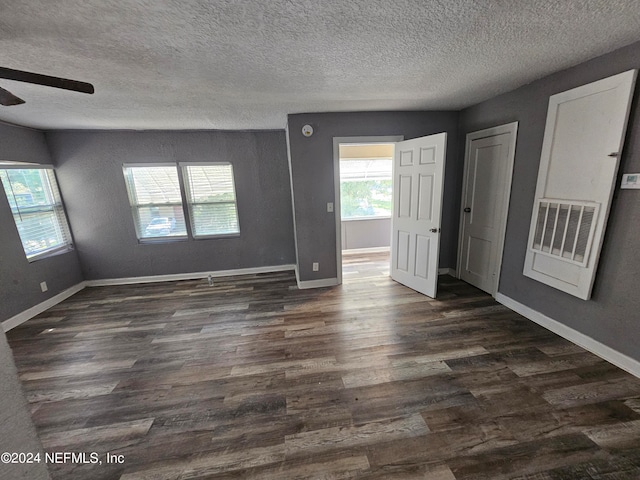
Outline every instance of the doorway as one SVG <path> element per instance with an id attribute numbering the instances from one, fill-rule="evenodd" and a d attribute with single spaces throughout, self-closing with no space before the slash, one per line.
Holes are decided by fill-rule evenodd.
<path id="1" fill-rule="evenodd" d="M 412 289 L 435 299 L 437 290 L 441 216 L 442 212 L 444 169 L 446 154 L 446 132 L 404 141 L 399 137 L 340 138 L 334 138 L 334 173 L 336 233 L 336 250 L 338 282 L 342 284 L 343 230 L 350 227 L 343 226 L 343 213 L 347 216 L 350 208 L 360 215 L 366 210 L 373 214 L 385 211 L 390 214 L 390 242 L 391 261 L 390 270 L 392 279 Z M 361 151 L 374 146 L 362 144 L 394 144 L 378 148 L 390 148 L 384 157 L 388 160 L 393 146 L 392 179 L 385 188 L 391 191 L 390 206 L 383 203 L 373 206 L 374 201 L 383 202 L 389 200 L 380 197 L 381 190 L 380 186 L 366 198 L 359 196 L 354 200 L 345 192 L 345 202 L 352 204 L 342 209 L 341 190 L 347 192 L 341 181 L 357 170 L 345 162 L 345 172 L 341 173 L 342 157 L 346 157 L 348 150 Z M 351 180 L 362 181 L 362 173 L 358 172 Z M 362 155 L 354 155 L 356 160 L 367 163 Z M 352 188 L 353 191 L 366 189 Z M 364 178 L 365 183 L 373 183 Z"/>
<path id="2" fill-rule="evenodd" d="M 338 283 L 342 283 L 343 273 L 343 254 L 388 253 L 391 235 L 391 209 L 392 199 L 391 170 L 393 162 L 395 143 L 403 140 L 404 136 L 369 136 L 365 137 L 334 137 L 334 172 L 336 235 L 336 251 Z"/>

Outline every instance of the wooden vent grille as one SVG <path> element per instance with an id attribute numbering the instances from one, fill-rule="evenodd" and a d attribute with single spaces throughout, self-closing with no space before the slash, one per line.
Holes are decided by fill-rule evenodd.
<path id="1" fill-rule="evenodd" d="M 547 255 L 582 266 L 587 264 L 595 230 L 599 207 L 598 203 L 547 199 L 543 198 L 537 201 L 537 217 L 535 234 L 531 248 L 534 252 Z"/>

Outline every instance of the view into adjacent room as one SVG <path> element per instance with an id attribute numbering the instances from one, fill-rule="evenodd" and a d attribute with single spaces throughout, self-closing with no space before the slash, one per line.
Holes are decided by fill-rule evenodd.
<path id="1" fill-rule="evenodd" d="M 347 256 L 366 253 L 375 254 L 378 261 L 382 256 L 388 259 L 390 247 L 391 219 L 393 197 L 392 174 L 394 143 L 359 143 L 357 144 L 339 144 L 341 239 L 342 254 Z"/>
<path id="2" fill-rule="evenodd" d="M 394 144 L 340 144 L 340 199 L 342 230 L 342 250 L 370 248 L 390 248 L 390 228 L 393 195 L 392 188 L 392 169 Z"/>

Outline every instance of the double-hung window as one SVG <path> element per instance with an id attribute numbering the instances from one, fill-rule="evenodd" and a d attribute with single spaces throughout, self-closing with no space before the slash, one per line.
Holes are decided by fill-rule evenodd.
<path id="1" fill-rule="evenodd" d="M 52 167 L 19 166 L 8 166 L 2 165 L 0 169 L 0 177 L 27 259 L 32 261 L 45 256 L 70 250 L 72 246 L 72 240 L 60 194 Z"/>
<path id="2" fill-rule="evenodd" d="M 239 234 L 239 227 L 232 164 L 181 164 L 186 188 L 186 194 L 193 237 L 198 238 L 223 235 Z"/>
<path id="3" fill-rule="evenodd" d="M 124 164 L 123 169 L 137 236 L 142 241 L 159 241 L 175 239 L 200 238 L 234 235 L 239 234 L 239 227 L 232 165 L 225 163 L 183 163 L 180 168 L 175 164 Z M 185 202 L 189 214 L 185 215 Z"/>
<path id="4" fill-rule="evenodd" d="M 187 234 L 183 209 L 181 191 L 177 168 L 175 164 L 155 165 L 127 165 L 123 167 L 134 223 L 138 239 L 143 240 L 150 240 L 180 238 L 186 238 Z"/>

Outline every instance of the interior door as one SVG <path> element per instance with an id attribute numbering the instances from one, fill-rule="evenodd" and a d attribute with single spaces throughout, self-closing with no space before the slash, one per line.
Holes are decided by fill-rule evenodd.
<path id="1" fill-rule="evenodd" d="M 394 203 L 392 221 L 391 260 L 391 279 L 435 299 L 437 289 L 439 247 L 446 141 L 446 133 L 433 135 L 396 143 L 393 176 Z"/>
<path id="2" fill-rule="evenodd" d="M 637 71 L 630 70 L 550 97 L 524 268 L 524 275 L 585 300 L 590 298 L 616 181 L 619 162 L 632 100 Z"/>
<path id="3" fill-rule="evenodd" d="M 517 123 L 506 125 L 468 134 L 465 157 L 465 181 L 462 207 L 459 275 L 461 279 L 492 295 L 496 294 L 500 268 L 510 189 Z"/>

